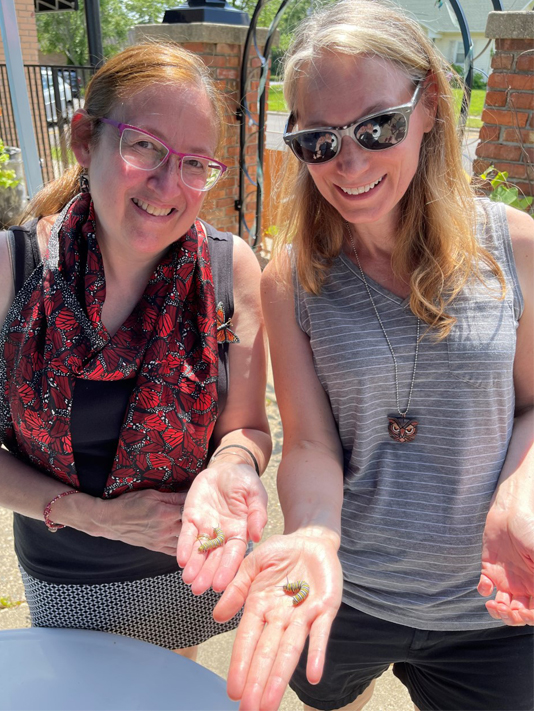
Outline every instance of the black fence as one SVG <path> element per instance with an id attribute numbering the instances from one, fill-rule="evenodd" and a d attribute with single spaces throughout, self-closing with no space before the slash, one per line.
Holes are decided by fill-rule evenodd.
<path id="1" fill-rule="evenodd" d="M 70 120 L 75 110 L 83 107 L 85 90 L 93 72 L 93 67 L 75 66 L 25 65 L 26 80 L 31 111 L 41 165 L 43 182 L 47 182 L 59 176 L 66 168 L 75 163 L 75 159 L 69 147 L 70 127 Z M 0 64 L 0 137 L 6 146 L 21 147 L 17 133 L 7 75 L 6 64 Z"/>

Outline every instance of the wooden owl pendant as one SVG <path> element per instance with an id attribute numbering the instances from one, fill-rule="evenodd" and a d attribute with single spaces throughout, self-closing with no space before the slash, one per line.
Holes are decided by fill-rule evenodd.
<path id="1" fill-rule="evenodd" d="M 401 443 L 413 441 L 417 433 L 418 422 L 409 418 L 400 416 L 389 415 L 388 418 L 389 423 L 388 426 L 388 432 L 391 438 L 396 441 Z"/>

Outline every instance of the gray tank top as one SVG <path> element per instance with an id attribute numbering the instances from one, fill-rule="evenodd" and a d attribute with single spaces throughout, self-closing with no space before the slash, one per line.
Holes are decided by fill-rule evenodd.
<path id="1" fill-rule="evenodd" d="M 514 419 L 513 365 L 517 326 L 523 307 L 504 207 L 485 199 L 477 200 L 480 216 L 477 238 L 493 254 L 503 269 L 507 287 L 504 301 L 494 297 L 499 294 L 497 279 L 485 268 L 482 273 L 495 292 L 476 281 L 468 285 L 450 310 L 458 320 L 447 339 L 438 343 L 426 335 L 420 343 L 416 375 L 409 415 L 420 423 L 414 442 L 397 443 L 388 436 L 388 414 L 397 412 L 393 360 L 357 267 L 342 253 L 335 261 L 320 295 L 307 294 L 294 278 L 297 322 L 309 338 L 317 375 L 330 401 L 344 452 L 344 502 L 342 510 L 342 540 L 339 554 L 344 573 L 344 602 L 378 618 L 421 629 L 466 630 L 502 625 L 490 617 L 476 588 L 480 573 L 481 544 L 486 515 L 507 451 Z M 366 277 L 398 362 L 400 407 L 406 406 L 411 381 L 415 351 L 417 322 L 407 302 Z"/>

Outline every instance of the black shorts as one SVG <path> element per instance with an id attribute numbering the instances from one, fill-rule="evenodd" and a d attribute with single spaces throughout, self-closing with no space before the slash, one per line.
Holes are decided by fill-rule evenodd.
<path id="1" fill-rule="evenodd" d="M 334 623 L 328 645 L 326 663 L 321 683 L 311 686 L 306 679 L 307 646 L 304 651 L 290 683 L 291 687 L 303 702 L 314 708 L 326 711 L 342 708 L 356 699 L 373 680 L 377 678 L 393 663 L 393 671 L 407 688 L 414 704 L 422 711 L 531 711 L 534 707 L 534 628 L 501 626 L 488 629 L 462 632 L 425 631 L 384 621 L 342 604 Z"/>

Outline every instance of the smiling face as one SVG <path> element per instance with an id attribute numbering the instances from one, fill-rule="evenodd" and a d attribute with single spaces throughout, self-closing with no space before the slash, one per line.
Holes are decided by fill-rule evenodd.
<path id="1" fill-rule="evenodd" d="M 420 100 L 410 119 L 408 135 L 402 142 L 385 150 L 373 151 L 365 150 L 349 136 L 343 136 L 341 150 L 335 158 L 324 164 L 307 166 L 315 185 L 326 200 L 351 224 L 374 226 L 394 231 L 398 217 L 398 206 L 417 170 L 421 143 L 424 133 L 432 129 L 433 119 Z M 296 99 L 296 113 L 299 130 L 328 126 L 342 127 L 375 113 L 405 104 L 411 100 L 414 92 L 414 84 L 401 70 L 385 60 L 376 57 L 339 55 L 328 53 L 319 58 L 298 85 Z"/>
<path id="2" fill-rule="evenodd" d="M 90 188 L 95 208 L 98 241 L 104 252 L 117 250 L 131 258 L 154 260 L 164 253 L 168 246 L 186 233 L 201 209 L 205 193 L 190 188 L 181 181 L 178 157 L 172 154 L 165 163 L 153 171 L 140 170 L 124 162 L 119 153 L 119 131 L 111 125 L 103 125 L 96 141 L 73 140 L 73 148 L 80 163 L 88 169 Z M 218 135 L 213 116 L 213 108 L 204 90 L 196 87 L 177 87 L 170 85 L 156 85 L 142 91 L 117 105 L 108 118 L 144 129 L 164 141 L 176 151 L 213 157 L 217 144 Z"/>

